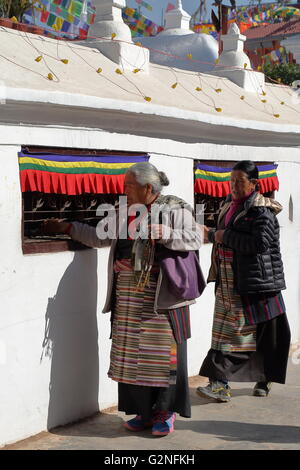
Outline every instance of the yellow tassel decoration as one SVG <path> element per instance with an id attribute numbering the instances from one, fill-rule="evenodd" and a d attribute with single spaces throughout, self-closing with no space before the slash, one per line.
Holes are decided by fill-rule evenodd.
<path id="1" fill-rule="evenodd" d="M 177 87 L 178 83 L 177 82 L 175 83 L 170 87 L 174 89 Z"/>
<path id="2" fill-rule="evenodd" d="M 96 70 L 97 73 L 101 73 L 102 72 L 102 68 L 101 67 Z"/>
<path id="3" fill-rule="evenodd" d="M 248 68 L 247 67 L 247 63 L 244 63 L 244 69 Z"/>
<path id="4" fill-rule="evenodd" d="M 202 91 L 202 88 L 198 87 L 197 86 L 195 90 L 199 92 Z"/>
<path id="5" fill-rule="evenodd" d="M 222 108 L 218 108 L 220 107 L 214 109 L 218 112 L 222 112 Z"/>
<path id="6" fill-rule="evenodd" d="M 65 64 L 68 64 L 69 60 L 68 62 L 68 59 L 61 59 L 61 62 Z"/>
<path id="7" fill-rule="evenodd" d="M 239 97 L 241 98 L 239 99 L 244 100 L 245 98 L 245 96 L 243 95 Z"/>
<path id="8" fill-rule="evenodd" d="M 279 104 L 284 105 L 286 103 L 283 101 Z"/>
<path id="9" fill-rule="evenodd" d="M 134 72 L 135 74 L 141 71 L 141 69 L 137 68 L 133 70 L 133 74 Z"/>
<path id="10" fill-rule="evenodd" d="M 144 97 L 145 101 L 150 102 L 151 102 L 152 98 L 147 96 Z"/>
<path id="11" fill-rule="evenodd" d="M 274 115 L 275 118 L 279 118 L 281 116 L 278 114 L 274 114 Z"/>
<path id="12" fill-rule="evenodd" d="M 112 33 L 111 36 L 112 41 L 116 36 L 116 33 Z"/>
<path id="13" fill-rule="evenodd" d="M 260 101 L 263 103 L 266 103 L 267 101 L 268 100 L 264 99 Z"/>
<path id="14" fill-rule="evenodd" d="M 39 56 L 35 58 L 36 63 L 37 62 L 40 62 L 42 60 L 42 56 Z"/>
<path id="15" fill-rule="evenodd" d="M 219 88 L 218 88 L 214 90 L 218 93 L 219 93 L 223 90 Z"/>
<path id="16" fill-rule="evenodd" d="M 53 74 L 51 73 L 49 73 L 47 77 L 49 80 L 53 80 Z"/>
<path id="17" fill-rule="evenodd" d="M 123 73 L 118 67 L 115 71 L 115 73 L 122 75 Z"/>

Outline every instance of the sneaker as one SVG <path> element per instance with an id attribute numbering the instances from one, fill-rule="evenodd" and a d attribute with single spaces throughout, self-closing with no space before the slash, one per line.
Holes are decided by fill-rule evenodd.
<path id="1" fill-rule="evenodd" d="M 165 436 L 173 432 L 174 430 L 174 424 L 176 417 L 176 413 L 172 412 L 164 411 L 158 411 L 154 413 L 152 432 L 152 435 L 159 436 Z"/>
<path id="2" fill-rule="evenodd" d="M 253 390 L 253 396 L 264 397 L 268 396 L 269 393 L 271 389 L 272 383 L 273 382 L 257 382 Z"/>
<path id="3" fill-rule="evenodd" d="M 139 415 L 135 416 L 137 417 L 131 419 L 123 424 L 123 425 L 127 430 L 134 431 L 142 431 L 147 428 L 151 427 L 153 424 L 153 422 L 145 422 L 143 421 L 141 416 Z"/>
<path id="4" fill-rule="evenodd" d="M 209 383 L 206 387 L 198 387 L 196 391 L 197 394 L 202 397 L 206 398 L 210 398 L 214 399 L 219 402 L 229 402 L 231 398 L 230 387 L 222 382 L 218 381 L 214 381 Z"/>

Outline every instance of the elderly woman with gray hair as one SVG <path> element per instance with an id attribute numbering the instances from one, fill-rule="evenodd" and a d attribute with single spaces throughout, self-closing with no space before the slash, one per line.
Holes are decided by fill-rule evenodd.
<path id="1" fill-rule="evenodd" d="M 117 236 L 113 239 L 100 239 L 97 235 L 104 226 L 105 221 L 99 223 L 97 229 L 78 222 L 69 223 L 50 220 L 45 223 L 45 230 L 67 233 L 74 239 L 92 247 L 111 246 L 108 267 L 108 283 L 107 298 L 103 312 L 112 312 L 112 344 L 108 376 L 113 380 L 118 382 L 118 409 L 128 414 L 137 414 L 123 425 L 130 431 L 141 431 L 150 427 L 154 436 L 165 436 L 173 431 L 176 412 L 185 417 L 191 417 L 187 370 L 187 340 L 190 336 L 189 307 L 201 293 L 204 287 L 204 283 L 198 259 L 198 250 L 201 245 L 201 234 L 196 228 L 192 209 L 187 203 L 178 197 L 161 195 L 161 189 L 170 183 L 165 174 L 149 163 L 138 163 L 129 168 L 125 176 L 125 191 L 129 211 L 136 208 L 141 217 L 137 218 L 134 213 L 127 218 L 126 237 Z M 151 218 L 154 209 L 160 215 L 155 224 Z M 149 236 L 144 234 L 145 228 L 150 228 Z M 119 216 L 119 225 L 124 227 L 124 223 Z M 168 227 L 162 223 L 166 218 L 169 222 Z"/>

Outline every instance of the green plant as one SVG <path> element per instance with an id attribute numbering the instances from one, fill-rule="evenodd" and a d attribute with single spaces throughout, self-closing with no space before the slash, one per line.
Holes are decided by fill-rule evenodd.
<path id="1" fill-rule="evenodd" d="M 0 17 L 5 17 L 10 18 L 14 17 L 21 22 L 23 18 L 24 13 L 30 8 L 34 8 L 38 6 L 42 7 L 41 6 L 38 0 L 0 0 Z"/>
<path id="2" fill-rule="evenodd" d="M 279 81 L 284 84 L 291 85 L 294 80 L 300 80 L 300 64 L 295 64 L 290 63 L 286 64 L 275 64 L 273 65 L 267 64 L 263 66 L 263 71 L 267 77 L 269 77 L 274 80 Z"/>

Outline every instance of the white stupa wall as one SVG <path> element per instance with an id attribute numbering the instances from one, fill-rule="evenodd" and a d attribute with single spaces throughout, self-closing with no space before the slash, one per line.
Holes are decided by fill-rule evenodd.
<path id="1" fill-rule="evenodd" d="M 287 52 L 291 52 L 293 55 L 293 57 L 297 64 L 300 64 L 300 34 L 297 34 L 297 35 L 287 38 L 284 39 L 281 43 L 282 46 L 286 48 Z"/>
<path id="2" fill-rule="evenodd" d="M 235 83 L 246 91 L 255 93 L 260 92 L 264 87 L 265 82 L 263 73 L 257 72 L 252 70 L 251 63 L 249 58 L 244 51 L 244 43 L 246 40 L 246 36 L 242 35 L 236 23 L 231 24 L 227 35 L 223 35 L 221 38 L 223 43 L 223 50 L 219 58 L 219 62 L 215 67 L 212 74 L 219 76 L 225 77 Z"/>
<path id="3" fill-rule="evenodd" d="M 146 49 L 142 49 L 133 43 L 129 26 L 124 23 L 122 16 L 122 10 L 126 5 L 126 0 L 94 0 L 94 4 L 96 8 L 96 18 L 94 24 L 90 27 L 89 32 L 88 39 L 82 42 L 83 45 L 97 49 L 104 55 L 118 65 L 124 70 L 128 70 L 141 69 L 141 72 L 148 73 L 149 59 L 149 51 Z"/>
<path id="4" fill-rule="evenodd" d="M 144 46 L 150 50 L 150 61 L 153 63 L 188 70 L 203 72 L 211 71 L 218 56 L 218 43 L 211 35 L 194 33 L 190 28 L 190 15 L 182 9 L 182 1 L 177 1 L 175 9 L 165 13 L 165 29 L 154 37 L 138 37 L 134 38 L 134 42 L 140 42 Z M 195 61 L 185 60 L 189 54 Z M 182 56 L 182 60 L 177 59 Z"/>
<path id="5" fill-rule="evenodd" d="M 183 10 L 181 0 L 176 0 L 175 7 L 175 9 L 171 10 L 170 11 L 165 13 L 165 30 L 172 29 L 179 29 L 183 30 L 190 31 L 190 21 L 191 17 L 187 12 Z"/>

